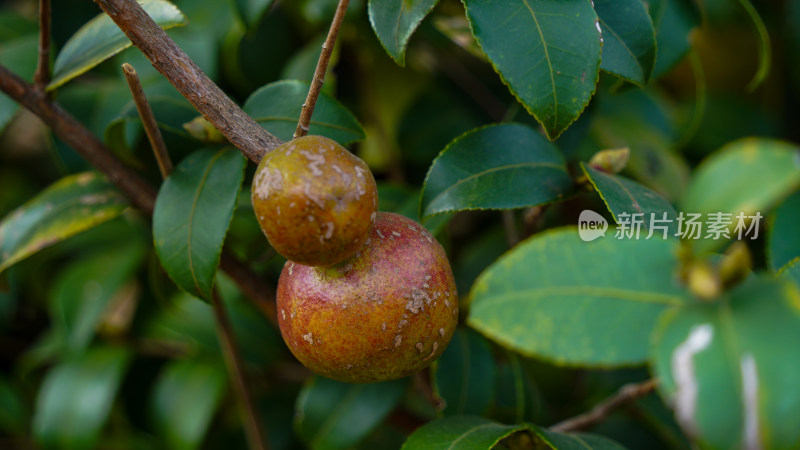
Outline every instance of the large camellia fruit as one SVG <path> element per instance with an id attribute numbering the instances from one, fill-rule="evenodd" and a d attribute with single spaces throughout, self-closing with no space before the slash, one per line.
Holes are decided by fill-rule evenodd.
<path id="1" fill-rule="evenodd" d="M 393 213 L 379 213 L 367 242 L 355 257 L 335 266 L 311 267 L 288 261 L 282 271 L 277 290 L 277 301 L 280 330 L 287 345 L 299 361 L 316 373 L 337 380 L 348 382 L 375 382 L 400 378 L 415 373 L 437 359 L 450 341 L 458 320 L 458 299 L 455 283 L 445 251 L 427 230 L 414 221 Z"/>
<path id="2" fill-rule="evenodd" d="M 257 168 L 251 190 L 251 199 L 258 222 L 273 248 L 287 259 L 307 265 L 320 266 L 336 264 L 354 255 L 363 245 L 374 222 L 377 209 L 377 191 L 375 181 L 366 163 L 332 140 L 321 136 L 304 136 L 290 141 L 265 155 Z"/>

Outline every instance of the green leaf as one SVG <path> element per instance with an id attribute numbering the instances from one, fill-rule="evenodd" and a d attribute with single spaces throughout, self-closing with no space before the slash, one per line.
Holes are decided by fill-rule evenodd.
<path id="1" fill-rule="evenodd" d="M 33 434 L 42 447 L 51 448 L 90 449 L 95 447 L 98 442 L 101 430 L 108 416 L 117 391 L 128 366 L 131 356 L 126 349 L 114 347 L 102 347 L 92 349 L 78 357 L 67 361 L 51 369 L 44 379 L 37 398 L 35 414 L 33 418 Z"/>
<path id="2" fill-rule="evenodd" d="M 53 325 L 65 334 L 63 341 L 68 350 L 76 352 L 82 351 L 89 345 L 97 326 L 113 297 L 123 292 L 123 286 L 128 282 L 144 258 L 144 246 L 140 240 L 134 240 L 95 254 L 88 258 L 79 260 L 66 268 L 54 282 L 52 291 L 51 310 Z"/>
<path id="3" fill-rule="evenodd" d="M 38 34 L 34 33 L 5 40 L 0 39 L 0 63 L 11 71 L 24 79 L 30 80 L 34 73 L 37 64 L 38 44 Z M 15 115 L 19 109 L 19 105 L 4 93 L 0 91 L 0 133 Z M 0 22 L 0 29 L 4 24 Z"/>
<path id="4" fill-rule="evenodd" d="M 781 205 L 777 207 L 773 214 L 772 220 L 768 222 L 767 236 L 768 242 L 767 249 L 768 261 L 772 269 L 776 270 L 795 258 L 800 257 L 800 233 L 797 232 L 797 228 L 800 223 L 800 191 L 798 191 L 784 201 Z"/>
<path id="5" fill-rule="evenodd" d="M 700 24 L 700 15 L 695 2 L 691 0 L 649 0 L 648 4 L 651 17 L 656 30 L 656 46 L 657 50 L 655 67 L 651 78 L 658 78 L 666 74 L 681 61 L 691 48 L 690 34 L 694 28 Z"/>
<path id="6" fill-rule="evenodd" d="M 528 429 L 527 425 L 504 425 L 481 417 L 469 416 L 451 416 L 432 421 L 414 431 L 404 444 L 402 450 L 483 450 L 493 448 L 499 441 L 515 432 Z"/>
<path id="7" fill-rule="evenodd" d="M 591 242 L 582 241 L 573 227 L 542 233 L 520 244 L 489 267 L 474 284 L 470 294 L 471 302 L 468 324 L 496 342 L 528 356 L 544 358 L 559 364 L 601 367 L 636 364 L 647 361 L 650 333 L 659 316 L 666 310 L 684 303 L 687 295 L 674 278 L 677 240 L 643 240 L 602 238 Z"/>
<path id="8" fill-rule="evenodd" d="M 369 19 L 373 29 L 385 50 L 400 66 L 405 66 L 405 50 L 411 36 L 421 22 L 430 12 L 439 0 L 369 0 L 368 7 Z"/>
<path id="9" fill-rule="evenodd" d="M 457 415 L 468 414 L 483 415 L 493 400 L 493 392 L 487 386 L 492 386 L 495 380 L 495 363 L 491 348 L 487 341 L 475 332 L 465 328 L 458 328 L 446 350 L 436 363 L 433 373 L 433 385 L 436 395 L 446 403 L 443 411 L 444 415 Z"/>
<path id="10" fill-rule="evenodd" d="M 55 89 L 72 79 L 86 72 L 107 59 L 132 45 L 130 41 L 111 19 L 107 14 L 100 14 L 82 27 L 66 42 L 56 58 L 53 69 L 53 78 L 47 88 L 49 90 Z M 166 29 L 187 24 L 187 19 L 176 6 L 165 0 L 139 0 L 140 4 L 145 11 L 161 28 Z"/>
<path id="11" fill-rule="evenodd" d="M 406 388 L 406 380 L 400 380 L 368 384 L 354 384 L 342 383 L 318 376 L 310 379 L 297 397 L 295 428 L 299 436 L 313 449 L 337 449 L 350 447 L 368 435 L 394 408 L 400 400 Z"/>
<path id="12" fill-rule="evenodd" d="M 429 170 L 423 187 L 420 205 L 423 217 L 445 212 L 479 209 L 512 209 L 549 203 L 564 197 L 572 191 L 573 183 L 566 169 L 564 158 L 556 147 L 533 129 L 519 124 L 500 124 L 477 129 L 458 137 L 447 146 L 434 161 Z"/>
<path id="13" fill-rule="evenodd" d="M 382 182 L 378 184 L 378 210 L 397 213 L 416 221 L 420 223 L 433 234 L 436 235 L 443 230 L 452 218 L 453 214 L 442 214 L 422 219 L 419 216 L 419 205 L 420 191 L 406 186 L 391 184 Z"/>
<path id="14" fill-rule="evenodd" d="M 594 93 L 599 74 L 601 50 L 600 26 L 590 0 L 513 0 L 500 2 L 489 0 L 464 0 L 473 34 L 511 91 L 534 117 L 540 122 L 551 140 L 557 138 L 581 113 Z"/>
<path id="15" fill-rule="evenodd" d="M 763 138 L 744 138 L 736 141 L 725 146 L 704 160 L 695 172 L 691 180 L 681 209 L 687 212 L 696 213 L 722 212 L 735 214 L 741 212 L 750 215 L 760 212 L 764 215 L 767 209 L 800 186 L 800 147 L 791 143 Z"/>
<path id="16" fill-rule="evenodd" d="M 540 441 L 536 443 L 542 447 L 538 446 L 534 448 L 545 448 L 561 450 L 584 450 L 588 449 L 597 450 L 623 450 L 624 448 L 619 444 L 607 438 L 601 436 L 581 433 L 571 434 L 573 433 L 565 434 L 552 432 L 538 427 L 535 432 Z"/>
<path id="17" fill-rule="evenodd" d="M 519 357 L 515 352 L 506 351 L 505 358 L 497 363 L 497 376 L 495 382 L 495 398 L 488 416 L 503 423 L 521 423 L 527 420 L 535 421 L 538 417 L 543 405 L 542 395 L 522 364 Z"/>
<path id="18" fill-rule="evenodd" d="M 798 257 L 788 263 L 779 270 L 779 275 L 792 280 L 800 287 L 800 257 Z"/>
<path id="19" fill-rule="evenodd" d="M 656 51 L 655 42 L 655 32 L 652 21 L 642 0 L 595 0 L 594 5 L 601 26 L 603 41 L 601 69 L 618 76 L 639 86 L 646 85 L 654 68 Z"/>
<path id="20" fill-rule="evenodd" d="M 244 111 L 254 118 L 260 125 L 279 138 L 286 141 L 291 139 L 296 128 L 309 86 L 307 83 L 293 80 L 283 80 L 266 85 L 258 89 L 248 98 L 243 107 Z M 344 145 L 365 138 L 365 132 L 354 116 L 343 106 L 339 102 L 322 92 L 315 107 L 309 129 L 309 134 L 326 136 Z"/>
<path id="21" fill-rule="evenodd" d="M 155 384 L 151 399 L 151 405 L 153 421 L 168 448 L 175 449 L 193 449 L 199 447 L 226 389 L 226 373 L 222 361 L 178 360 L 171 363 L 164 368 Z"/>
<path id="22" fill-rule="evenodd" d="M 677 231 L 676 212 L 672 205 L 658 194 L 639 184 L 622 176 L 605 173 L 581 163 L 582 169 L 611 212 L 618 224 L 624 225 L 629 229 L 636 226 L 637 221 L 634 217 L 635 214 L 642 214 L 642 230 L 652 230 L 653 236 L 659 238 L 674 237 Z M 650 236 L 649 232 L 647 236 L 643 235 L 643 239 Z M 625 218 L 625 222 L 621 222 L 621 218 Z"/>
<path id="23" fill-rule="evenodd" d="M 795 351 L 792 344 L 800 341 L 800 291 L 796 285 L 781 280 L 752 277 L 749 282 L 734 289 L 713 303 L 696 303 L 667 315 L 655 334 L 655 344 L 652 362 L 661 394 L 673 407 L 678 421 L 684 430 L 704 448 L 796 448 L 800 443 L 800 431 L 795 420 L 800 414 L 800 389 L 795 376 L 800 370 L 800 352 Z"/>
<path id="24" fill-rule="evenodd" d="M 236 204 L 237 196 L 241 187 L 246 161 L 238 151 L 227 149 L 217 151 L 206 149 L 195 152 L 182 161 L 165 181 L 158 193 L 153 216 L 153 232 L 156 251 L 163 267 L 175 283 L 186 292 L 207 300 L 211 298 L 212 288 L 224 241 Z"/>
<path id="25" fill-rule="evenodd" d="M 87 172 L 66 177 L 47 188 L 34 198 L 4 218 L 0 224 L 0 272 L 44 248 L 118 216 L 128 205 L 126 200 L 107 179 L 97 173 Z"/>
<path id="26" fill-rule="evenodd" d="M 235 4 L 238 10 L 239 14 L 243 21 L 248 27 L 255 27 L 273 3 L 273 0 L 235 0 Z"/>
<path id="27" fill-rule="evenodd" d="M 27 431 L 27 425 L 30 415 L 29 409 L 18 385 L 4 375 L 0 375 L 0 430 L 10 434 L 25 434 Z"/>

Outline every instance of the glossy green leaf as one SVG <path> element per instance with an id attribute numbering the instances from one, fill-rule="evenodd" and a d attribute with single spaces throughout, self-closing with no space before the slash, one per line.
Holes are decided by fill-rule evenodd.
<path id="1" fill-rule="evenodd" d="M 761 279 L 754 277 L 713 303 L 696 303 L 668 314 L 656 333 L 652 363 L 661 394 L 674 408 L 677 420 L 685 432 L 704 448 L 794 448 L 800 445 L 800 431 L 795 418 L 800 416 L 800 389 L 795 376 L 800 370 L 800 356 L 793 344 L 800 341 L 800 290 L 795 284 L 773 279 Z"/>
<path id="2" fill-rule="evenodd" d="M 411 36 L 421 22 L 430 12 L 439 0 L 369 0 L 368 11 L 371 25 L 386 52 L 401 66 L 405 66 L 405 50 Z"/>
<path id="3" fill-rule="evenodd" d="M 132 45 L 130 41 L 111 19 L 107 14 L 100 14 L 82 27 L 66 42 L 56 58 L 53 69 L 53 78 L 47 89 L 55 89 L 70 80 L 86 72 L 112 56 Z M 165 0 L 138 0 L 142 7 L 148 14 L 161 28 L 165 29 L 187 24 L 187 19 L 176 6 Z"/>
<path id="4" fill-rule="evenodd" d="M 308 92 L 309 84 L 289 79 L 268 84 L 257 90 L 248 98 L 242 108 L 263 127 L 282 140 L 290 140 L 296 128 L 299 117 Z M 309 134 L 326 136 L 344 145 L 365 138 L 365 132 L 354 116 L 336 100 L 323 93 L 319 97 L 313 113 L 309 128 Z"/>
<path id="5" fill-rule="evenodd" d="M 768 242 L 767 249 L 768 261 L 773 270 L 776 270 L 795 258 L 800 257 L 800 232 L 798 232 L 798 224 L 800 224 L 800 191 L 798 191 L 784 201 L 775 210 L 771 219 L 768 223 L 768 231 L 767 236 Z"/>
<path id="6" fill-rule="evenodd" d="M 601 69 L 614 74 L 636 85 L 642 86 L 648 82 L 655 63 L 656 48 L 655 43 L 655 30 L 647 10 L 641 0 L 595 0 L 594 5 L 601 26 L 603 41 Z"/>
<path id="7" fill-rule="evenodd" d="M 535 431 L 538 440 L 536 448 L 544 448 L 556 450 L 584 450 L 588 449 L 595 450 L 624 450 L 623 446 L 607 438 L 601 436 L 581 433 L 571 433 L 567 434 L 552 432 L 538 427 Z"/>
<path id="8" fill-rule="evenodd" d="M 368 384 L 351 384 L 338 382 L 322 377 L 313 377 L 306 383 L 297 399 L 295 422 L 296 433 L 313 449 L 333 449 L 348 448 L 357 443 L 386 418 L 398 403 L 406 388 L 406 380 L 400 380 Z"/>
<path id="9" fill-rule="evenodd" d="M 650 333 L 659 316 L 666 310 L 684 303 L 687 296 L 674 277 L 677 244 L 675 240 L 653 239 L 649 240 L 617 239 L 608 236 L 589 242 L 582 241 L 573 227 L 541 233 L 517 246 L 487 269 L 472 286 L 468 324 L 496 342 L 525 355 L 543 358 L 559 364 L 601 367 L 636 364 L 647 361 Z"/>
<path id="10" fill-rule="evenodd" d="M 273 3 L 273 0 L 235 0 L 235 4 L 244 23 L 251 27 L 257 25 L 258 23 Z"/>
<path id="11" fill-rule="evenodd" d="M 168 448 L 175 449 L 193 449 L 199 447 L 227 387 L 227 380 L 224 364 L 220 361 L 176 360 L 164 368 L 155 384 L 151 399 L 151 405 L 153 421 Z"/>
<path id="12" fill-rule="evenodd" d="M 484 450 L 493 448 L 499 441 L 515 432 L 528 429 L 527 425 L 504 425 L 481 417 L 471 416 L 451 416 L 432 421 L 419 428 L 407 439 L 402 448 L 404 450 Z"/>
<path id="13" fill-rule="evenodd" d="M 47 373 L 38 394 L 33 422 L 33 435 L 44 448 L 91 449 L 97 447 L 100 433 L 107 419 L 117 391 L 128 366 L 131 356 L 126 349 L 114 347 L 92 348 L 84 354 L 56 366 Z"/>
<path id="14" fill-rule="evenodd" d="M 163 267 L 175 283 L 187 293 L 207 300 L 211 299 L 211 293 L 223 243 L 236 205 L 237 196 L 241 187 L 246 161 L 238 151 L 227 149 L 217 151 L 205 149 L 196 151 L 181 162 L 166 180 L 159 191 L 153 216 L 153 232 L 156 251 Z"/>
<path id="15" fill-rule="evenodd" d="M 760 212 L 764 216 L 766 211 L 791 192 L 800 187 L 800 147 L 792 143 L 762 138 L 745 138 L 729 144 L 719 150 L 703 161 L 696 171 L 689 185 L 681 209 L 687 212 L 698 213 L 720 212 L 736 214 L 740 212 L 750 215 Z"/>
<path id="16" fill-rule="evenodd" d="M 99 322 L 113 298 L 118 295 L 124 294 L 123 287 L 131 278 L 143 259 L 145 248 L 140 240 L 133 240 L 80 260 L 70 265 L 54 280 L 51 302 L 51 314 L 54 326 L 64 333 L 63 343 L 68 350 L 76 352 L 82 351 L 89 345 Z"/>
<path id="17" fill-rule="evenodd" d="M 695 1 L 690 0 L 648 0 L 649 11 L 656 29 L 656 46 L 657 50 L 655 66 L 652 76 L 654 79 L 663 76 L 679 63 L 691 48 L 690 34 L 694 28 L 700 24 L 700 15 Z"/>
<path id="18" fill-rule="evenodd" d="M 12 72 L 21 77 L 28 80 L 32 79 L 37 63 L 38 45 L 38 34 L 34 33 L 21 36 L 11 35 L 14 37 L 7 40 L 0 39 L 0 63 Z M 0 133 L 11 120 L 19 109 L 19 105 L 4 93 L 0 91 Z M 0 28 L 5 24 L 0 23 Z"/>
<path id="19" fill-rule="evenodd" d="M 94 172 L 88 172 L 65 177 L 44 190 L 37 196 L 4 218 L 0 224 L 0 272 L 40 250 L 106 221 L 118 216 L 128 205 L 126 200 L 106 178 Z"/>
<path id="20" fill-rule="evenodd" d="M 608 174 L 581 163 L 582 169 L 594 187 L 601 197 L 619 225 L 631 229 L 637 226 L 636 223 L 641 223 L 641 230 L 648 230 L 648 233 L 642 235 L 642 238 L 650 237 L 650 230 L 652 230 L 652 236 L 663 239 L 669 237 L 674 237 L 677 231 L 676 212 L 672 205 L 659 195 L 642 185 L 619 175 Z M 641 222 L 637 218 L 641 218 Z"/>
<path id="21" fill-rule="evenodd" d="M 433 386 L 437 397 L 445 402 L 443 413 L 447 415 L 483 415 L 493 400 L 493 390 L 488 388 L 495 382 L 495 363 L 490 345 L 484 338 L 473 331 L 465 328 L 458 328 L 446 350 L 437 361 L 433 373 Z"/>
<path id="22" fill-rule="evenodd" d="M 423 217 L 445 212 L 479 209 L 512 209 L 549 203 L 564 197 L 572 191 L 573 183 L 566 169 L 564 158 L 556 147 L 533 129 L 519 124 L 503 124 L 476 129 L 456 139 L 447 146 L 434 161 L 429 170 L 423 187 L 420 205 Z"/>
<path id="23" fill-rule="evenodd" d="M 464 0 L 474 36 L 512 92 L 526 108 L 543 126 L 550 139 L 555 139 L 580 115 L 594 93 L 599 74 L 601 50 L 600 26 L 590 0 L 517 0 L 500 2 L 489 0 Z"/>

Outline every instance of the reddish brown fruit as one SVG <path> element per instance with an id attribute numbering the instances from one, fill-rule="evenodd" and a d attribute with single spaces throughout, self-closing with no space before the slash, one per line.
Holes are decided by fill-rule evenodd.
<path id="1" fill-rule="evenodd" d="M 258 222 L 273 248 L 287 259 L 307 265 L 320 266 L 336 264 L 354 255 L 363 245 L 374 222 L 377 209 L 377 191 L 375 181 L 367 165 L 333 140 L 320 136 L 305 136 L 291 140 L 264 156 L 256 171 L 251 191 L 251 199 Z"/>
<path id="2" fill-rule="evenodd" d="M 277 289 L 278 320 L 283 338 L 296 358 L 314 372 L 333 379 L 348 382 L 375 382 L 400 378 L 419 371 L 439 357 L 451 339 L 458 321 L 458 299 L 453 275 L 445 251 L 428 231 L 414 221 L 393 213 L 378 213 L 377 220 L 366 244 L 354 258 L 332 267 L 313 267 L 287 262 L 282 272 Z"/>

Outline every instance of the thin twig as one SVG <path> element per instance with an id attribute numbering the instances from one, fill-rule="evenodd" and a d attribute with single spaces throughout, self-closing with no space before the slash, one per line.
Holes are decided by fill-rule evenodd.
<path id="1" fill-rule="evenodd" d="M 106 175 L 134 205 L 148 215 L 152 215 L 157 191 L 137 173 L 125 165 L 98 139 L 82 124 L 48 97 L 44 91 L 31 85 L 0 65 L 0 90 L 40 118 L 64 142 L 79 153 L 84 159 Z M 261 310 L 265 312 L 272 324 L 277 325 L 274 302 L 274 288 L 227 252 L 223 250 L 220 266 L 237 284 L 245 295 Z"/>
<path id="2" fill-rule="evenodd" d="M 40 26 L 37 67 L 34 76 L 34 80 L 36 85 L 43 88 L 50 82 L 50 69 L 51 13 L 51 5 L 50 0 L 39 0 L 39 26 Z"/>
<path id="3" fill-rule="evenodd" d="M 125 34 L 144 54 L 158 71 L 164 75 L 191 104 L 249 159 L 255 162 L 259 162 L 263 154 L 279 146 L 283 142 L 262 128 L 222 91 L 168 36 L 147 14 L 135 0 L 95 0 Z"/>
<path id="4" fill-rule="evenodd" d="M 216 327 L 222 347 L 222 352 L 230 375 L 233 380 L 234 390 L 241 404 L 245 418 L 244 429 L 251 449 L 265 450 L 269 447 L 262 424 L 259 411 L 251 392 L 245 376 L 243 362 L 236 343 L 235 336 L 224 306 L 215 288 L 212 294 L 211 302 L 215 318 Z"/>
<path id="5" fill-rule="evenodd" d="M 325 41 L 322 46 L 322 50 L 317 64 L 312 82 L 308 92 L 306 100 L 302 106 L 301 113 L 298 124 L 293 136 L 295 138 L 307 135 L 314 108 L 323 85 L 326 72 L 337 37 L 339 30 L 344 19 L 349 0 L 339 0 L 339 1 L 329 32 Z"/>
<path id="6" fill-rule="evenodd" d="M 585 429 L 602 421 L 612 413 L 621 407 L 631 402 L 648 394 L 654 390 L 657 384 L 656 379 L 650 379 L 640 383 L 633 383 L 625 385 L 613 396 L 603 401 L 587 412 L 558 423 L 550 427 L 550 430 L 560 432 L 567 432 Z"/>
<path id="7" fill-rule="evenodd" d="M 167 178 L 171 172 L 173 167 L 167 149 L 155 118 L 142 87 L 139 77 L 134 68 L 129 63 L 123 63 L 122 68 L 133 97 L 135 104 L 143 125 L 146 134 L 153 150 L 154 155 L 157 161 L 162 177 Z"/>

